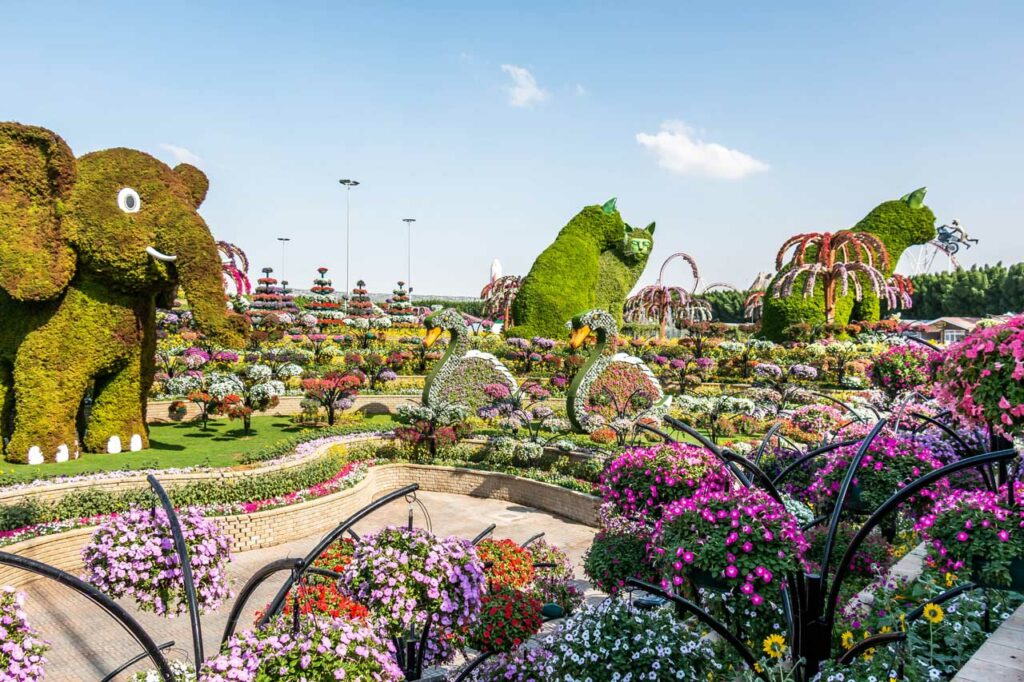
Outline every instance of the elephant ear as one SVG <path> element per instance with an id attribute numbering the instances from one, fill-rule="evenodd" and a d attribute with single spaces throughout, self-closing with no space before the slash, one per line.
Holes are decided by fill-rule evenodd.
<path id="1" fill-rule="evenodd" d="M 204 200 L 208 191 L 209 185 L 209 181 L 206 175 L 198 168 L 190 164 L 185 163 L 181 163 L 173 169 L 184 183 L 190 194 L 192 201 L 194 207 L 198 209 Z"/>
<path id="2" fill-rule="evenodd" d="M 46 300 L 59 296 L 75 273 L 76 257 L 70 245 L 62 219 L 63 206 L 76 180 L 76 161 L 69 147 L 58 135 L 43 128 L 0 122 L 0 286 L 13 298 L 21 300 Z"/>

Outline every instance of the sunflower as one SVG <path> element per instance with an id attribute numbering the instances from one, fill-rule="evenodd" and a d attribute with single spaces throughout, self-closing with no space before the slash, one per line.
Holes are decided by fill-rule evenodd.
<path id="1" fill-rule="evenodd" d="M 850 631 L 844 631 L 841 636 L 841 643 L 844 649 L 848 649 L 852 648 L 854 640 L 854 634 Z"/>
<path id="2" fill-rule="evenodd" d="M 784 655 L 786 647 L 785 640 L 781 635 L 774 634 L 765 638 L 763 642 L 763 650 L 768 656 L 774 659 L 781 659 Z"/>
<path id="3" fill-rule="evenodd" d="M 944 614 L 943 610 L 939 605 L 932 603 L 925 604 L 923 611 L 923 616 L 929 623 L 934 624 L 941 623 L 944 619 Z"/>

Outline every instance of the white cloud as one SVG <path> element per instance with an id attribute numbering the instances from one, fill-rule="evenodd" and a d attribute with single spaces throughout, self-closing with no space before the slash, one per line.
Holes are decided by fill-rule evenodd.
<path id="1" fill-rule="evenodd" d="M 185 148 L 167 143 L 162 143 L 157 146 L 170 153 L 178 163 L 185 163 L 201 167 L 204 161 L 196 154 Z"/>
<path id="2" fill-rule="evenodd" d="M 665 121 L 657 134 L 638 133 L 635 138 L 640 145 L 654 152 L 660 166 L 675 174 L 703 176 L 724 179 L 739 179 L 751 174 L 768 170 L 770 165 L 738 150 L 728 148 L 718 143 L 707 142 L 697 137 L 698 131 L 681 121 Z"/>
<path id="3" fill-rule="evenodd" d="M 549 97 L 548 93 L 539 87 L 532 73 L 525 68 L 504 63 L 500 68 L 512 78 L 513 84 L 507 87 L 509 95 L 509 105 L 516 107 L 530 107 L 545 100 Z"/>
<path id="4" fill-rule="evenodd" d="M 590 93 L 582 84 L 575 84 L 575 91 L 576 95 L 580 96 L 584 96 Z"/>

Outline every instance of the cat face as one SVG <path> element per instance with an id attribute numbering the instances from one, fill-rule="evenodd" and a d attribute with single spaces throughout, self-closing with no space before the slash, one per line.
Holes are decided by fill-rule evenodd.
<path id="1" fill-rule="evenodd" d="M 641 229 L 625 225 L 623 248 L 625 255 L 635 260 L 640 260 L 649 256 L 653 247 L 653 235 L 656 223 L 652 223 L 645 228 Z"/>

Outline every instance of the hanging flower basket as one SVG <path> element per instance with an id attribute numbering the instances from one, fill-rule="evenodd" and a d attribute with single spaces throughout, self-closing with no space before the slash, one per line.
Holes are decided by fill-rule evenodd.
<path id="1" fill-rule="evenodd" d="M 23 596 L 12 587 L 6 586 L 0 589 L 0 680 L 9 680 L 13 682 L 37 682 L 44 679 L 44 666 L 46 662 L 44 655 L 49 648 L 49 644 L 38 638 L 36 632 L 30 627 L 23 606 Z"/>

